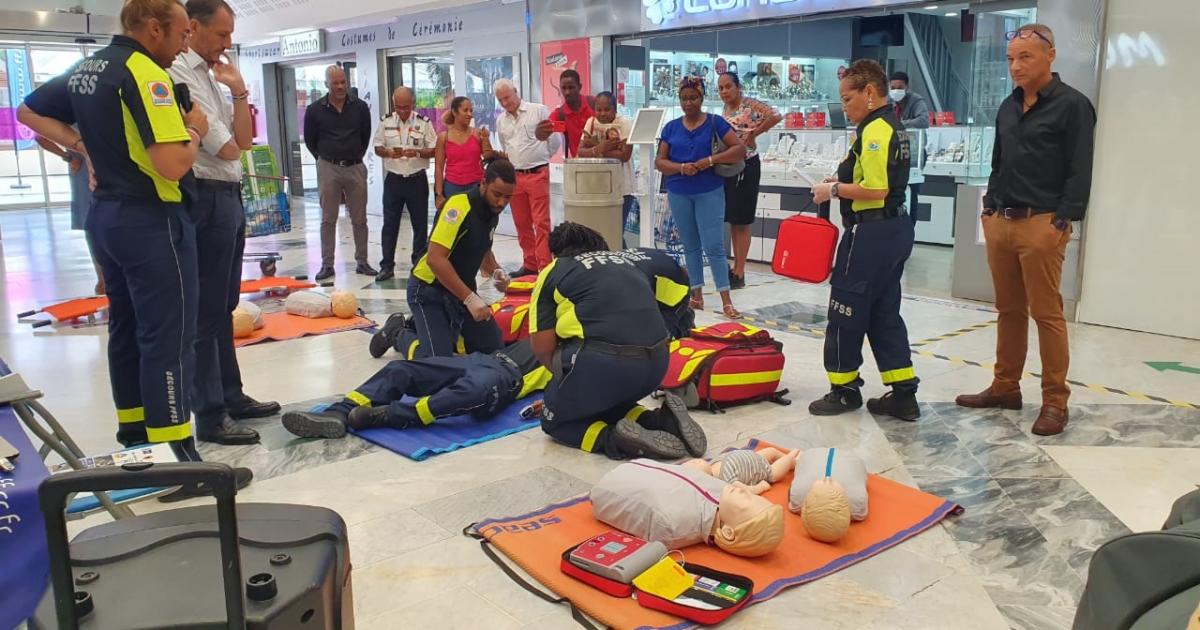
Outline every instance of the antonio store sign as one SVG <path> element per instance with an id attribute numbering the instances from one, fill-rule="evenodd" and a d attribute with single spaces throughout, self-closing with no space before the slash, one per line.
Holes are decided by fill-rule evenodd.
<path id="1" fill-rule="evenodd" d="M 280 56 L 285 58 L 290 57 L 320 54 L 325 52 L 325 33 L 321 30 L 314 30 L 282 36 L 280 37 L 279 52 Z"/>

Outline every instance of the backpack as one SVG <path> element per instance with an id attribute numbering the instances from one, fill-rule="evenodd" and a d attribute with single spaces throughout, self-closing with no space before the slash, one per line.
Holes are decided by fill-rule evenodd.
<path id="1" fill-rule="evenodd" d="M 529 336 L 527 317 L 531 299 L 531 294 L 537 279 L 536 275 L 529 275 L 512 279 L 503 298 L 499 301 L 491 305 L 494 320 L 501 331 L 503 344 L 507 345 Z"/>
<path id="2" fill-rule="evenodd" d="M 787 406 L 792 402 L 784 397 L 789 391 L 778 389 L 785 361 L 781 343 L 773 339 L 766 330 L 738 322 L 727 322 L 693 329 L 690 337 L 671 341 L 668 371 L 662 383 L 662 389 L 682 394 L 689 407 L 705 408 L 714 412 L 721 412 L 723 407 L 765 401 Z"/>

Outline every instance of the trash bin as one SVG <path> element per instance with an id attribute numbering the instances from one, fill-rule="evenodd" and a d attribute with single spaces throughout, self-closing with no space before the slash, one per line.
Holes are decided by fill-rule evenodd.
<path id="1" fill-rule="evenodd" d="M 572 158 L 565 161 L 563 186 L 564 194 L 564 212 L 566 220 L 588 226 L 601 234 L 612 249 L 621 249 L 624 227 L 622 223 L 623 185 L 623 170 L 621 161 L 609 158 Z"/>

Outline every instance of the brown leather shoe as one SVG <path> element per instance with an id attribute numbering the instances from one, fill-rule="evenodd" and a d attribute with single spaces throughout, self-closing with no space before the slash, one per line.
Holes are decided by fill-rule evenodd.
<path id="1" fill-rule="evenodd" d="M 1037 419 L 1032 428 L 1033 433 L 1040 436 L 1051 436 L 1060 434 L 1065 428 L 1068 422 L 1068 410 L 1049 406 L 1043 406 Z"/>
<path id="2" fill-rule="evenodd" d="M 955 401 L 958 406 L 972 408 L 996 408 L 1018 410 L 1022 409 L 1022 396 L 1020 391 L 1002 395 L 993 395 L 991 386 L 978 394 L 967 394 L 958 396 Z"/>

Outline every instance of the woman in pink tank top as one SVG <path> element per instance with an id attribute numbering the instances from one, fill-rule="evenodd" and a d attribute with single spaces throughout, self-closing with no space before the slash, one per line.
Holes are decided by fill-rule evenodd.
<path id="1" fill-rule="evenodd" d="M 447 198 L 479 186 L 483 176 L 482 160 L 493 158 L 494 152 L 490 144 L 488 130 L 470 127 L 473 116 L 473 105 L 469 98 L 460 96 L 453 99 L 443 118 L 449 128 L 438 135 L 435 153 L 435 205 L 439 210 Z"/>

